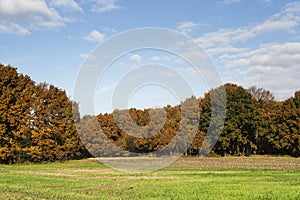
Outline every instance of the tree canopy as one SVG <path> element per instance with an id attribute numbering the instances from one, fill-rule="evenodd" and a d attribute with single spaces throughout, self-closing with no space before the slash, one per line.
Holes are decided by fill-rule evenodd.
<path id="1" fill-rule="evenodd" d="M 144 154 L 152 153 L 157 156 L 155 152 L 163 150 L 165 154 L 182 153 L 189 155 L 198 155 L 209 143 L 203 142 L 207 135 L 209 129 L 221 133 L 216 139 L 216 143 L 211 153 L 218 155 L 245 155 L 260 154 L 300 156 L 300 91 L 296 91 L 294 96 L 284 101 L 276 101 L 272 93 L 265 89 L 253 86 L 247 89 L 237 85 L 228 83 L 217 88 L 212 89 L 205 94 L 203 98 L 190 97 L 183 103 L 187 106 L 192 106 L 191 102 L 196 102 L 198 107 L 192 109 L 199 109 L 198 117 L 190 113 L 183 113 L 182 105 L 172 106 L 168 105 L 162 108 L 140 110 L 135 108 L 124 110 L 116 110 L 111 113 L 101 113 L 96 116 L 80 116 L 78 104 L 70 100 L 64 91 L 52 85 L 45 83 L 36 83 L 27 75 L 18 74 L 17 69 L 10 66 L 0 65 L 0 163 L 10 164 L 27 161 L 38 162 L 84 158 L 90 156 L 89 152 L 96 156 L 120 156 L 120 148 L 129 155 Z M 219 112 L 226 113 L 225 119 L 219 118 L 211 119 L 213 106 L 225 107 Z M 226 106 L 222 100 L 219 91 L 226 90 Z M 192 126 L 199 116 L 199 120 L 195 131 Z M 179 134 L 184 125 L 184 132 Z M 191 139 L 191 131 L 195 133 Z M 129 113 L 129 117 L 125 116 Z"/>
<path id="2" fill-rule="evenodd" d="M 12 163 L 28 161 L 35 162 L 74 159 L 85 157 L 86 152 L 78 136 L 75 125 L 73 121 L 72 108 L 72 103 L 68 98 L 65 92 L 52 85 L 49 85 L 45 83 L 37 84 L 32 81 L 29 76 L 18 74 L 16 68 L 0 65 L 0 156 L 0 163 Z"/>

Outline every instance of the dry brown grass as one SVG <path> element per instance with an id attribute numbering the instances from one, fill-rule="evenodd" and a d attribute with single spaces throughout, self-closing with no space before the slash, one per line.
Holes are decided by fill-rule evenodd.
<path id="1" fill-rule="evenodd" d="M 285 157 L 263 156 L 239 157 L 235 157 L 232 156 L 228 157 L 205 157 L 201 158 L 197 157 L 183 157 L 178 160 L 169 167 L 172 168 L 186 168 L 220 169 L 225 168 L 223 169 L 234 168 L 243 168 L 266 169 L 284 169 L 289 170 L 296 169 L 300 169 L 300 158 Z"/>

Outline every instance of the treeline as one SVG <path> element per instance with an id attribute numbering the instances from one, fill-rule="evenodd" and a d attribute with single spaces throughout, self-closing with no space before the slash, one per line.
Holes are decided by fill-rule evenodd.
<path id="1" fill-rule="evenodd" d="M 189 139 L 182 136 L 173 141 L 176 136 L 180 127 L 181 117 L 181 110 L 180 106 L 167 106 L 161 109 L 152 109 L 138 110 L 133 108 L 128 110 L 116 110 L 112 113 L 100 114 L 96 118 L 91 116 L 85 116 L 81 121 L 81 137 L 88 150 L 95 156 L 117 156 L 121 153 L 116 147 L 134 153 L 147 153 L 151 152 L 155 155 L 157 151 L 163 150 L 163 153 L 182 153 L 182 149 L 186 148 L 185 154 L 190 155 L 198 155 L 203 148 L 202 145 L 209 127 L 212 126 L 212 135 L 222 123 L 222 119 L 215 119 L 211 121 L 212 108 L 211 103 L 211 96 L 218 98 L 218 92 L 226 91 L 226 116 L 224 126 L 218 139 L 211 153 L 222 156 L 227 155 L 246 155 L 259 154 L 300 156 L 300 91 L 296 92 L 294 96 L 282 102 L 276 102 L 271 92 L 261 88 L 252 87 L 248 89 L 232 84 L 226 84 L 206 93 L 204 98 L 197 99 L 200 111 L 200 121 L 197 132 L 190 146 L 186 146 L 185 141 Z M 156 119 L 156 123 L 163 121 L 163 125 L 156 133 L 149 136 L 149 133 L 157 127 L 150 123 L 149 112 L 156 113 L 153 119 Z M 130 113 L 130 118 L 124 118 L 123 123 L 116 123 L 116 119 L 120 120 L 118 116 L 126 116 L 125 113 Z M 131 117 L 135 123 L 128 122 Z M 219 101 L 214 101 L 216 104 L 225 102 Z M 134 124 L 136 124 L 141 128 L 136 128 Z M 196 97 L 192 97 L 186 101 L 191 100 Z M 116 145 L 110 145 L 111 142 Z"/>
<path id="2" fill-rule="evenodd" d="M 80 117 L 77 104 L 69 99 L 64 91 L 54 86 L 43 83 L 37 84 L 26 75 L 18 74 L 16 68 L 0 65 L 0 163 L 37 162 L 85 158 L 91 156 L 88 151 L 94 156 L 118 156 L 122 154 L 131 155 L 152 153 L 157 155 L 179 153 L 190 155 L 197 155 L 204 149 L 202 144 L 210 126 L 213 131 L 219 129 L 221 133 L 211 153 L 218 155 L 246 155 L 259 154 L 300 156 L 300 91 L 296 92 L 294 96 L 284 101 L 275 101 L 271 92 L 260 88 L 252 87 L 247 89 L 234 84 L 227 84 L 211 90 L 205 94 L 203 98 L 196 99 L 195 97 L 188 98 L 184 103 L 186 107 L 193 106 L 195 101 L 200 116 L 200 120 L 195 129 L 195 121 L 199 116 L 195 117 L 194 112 L 183 114 L 188 117 L 183 118 L 181 105 L 173 106 L 169 105 L 163 108 L 138 110 L 134 108 L 127 110 L 116 110 L 111 113 L 100 114 L 96 116 L 86 116 Z M 220 126 L 222 118 L 211 120 L 212 108 L 212 102 L 218 106 L 224 101 L 211 101 L 212 96 L 218 98 L 218 93 L 226 90 L 226 114 L 224 127 Z M 128 112 L 131 117 L 124 117 Z"/>
<path id="3" fill-rule="evenodd" d="M 77 133 L 73 118 L 73 114 L 78 111 L 72 111 L 72 103 L 68 98 L 65 92 L 52 85 L 49 85 L 45 83 L 37 84 L 26 75 L 18 74 L 16 68 L 8 66 L 0 65 L 0 163 L 10 164 L 27 161 L 32 162 L 36 162 L 62 160 L 83 158 L 87 155 L 86 151 Z"/>
<path id="4" fill-rule="evenodd" d="M 193 120 L 197 120 L 194 113 L 185 117 L 185 123 L 181 123 L 181 111 L 180 106 L 168 106 L 162 109 L 152 109 L 138 110 L 134 108 L 127 110 L 116 110 L 110 114 L 100 114 L 96 117 L 92 116 L 84 116 L 81 120 L 79 128 L 80 135 L 88 151 L 96 157 L 109 156 L 120 156 L 124 155 L 129 156 L 143 155 L 144 154 L 153 153 L 154 156 L 158 156 L 175 153 L 185 153 L 187 148 L 200 150 L 204 135 L 198 129 L 198 134 L 194 135 L 197 131 L 197 126 L 191 126 Z M 180 130 L 180 126 L 187 126 L 182 130 Z M 187 101 L 192 100 L 196 100 L 194 96 L 193 98 L 186 100 Z M 192 146 L 189 148 L 191 142 L 193 142 Z M 125 115 L 129 113 L 129 116 Z"/>

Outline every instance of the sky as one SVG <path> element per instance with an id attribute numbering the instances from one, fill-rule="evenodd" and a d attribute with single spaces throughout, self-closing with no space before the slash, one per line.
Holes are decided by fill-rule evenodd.
<path id="1" fill-rule="evenodd" d="M 73 97 L 78 74 L 93 51 L 112 38 L 127 31 L 149 27 L 154 27 L 173 30 L 191 39 L 205 51 L 214 64 L 223 83 L 235 83 L 246 88 L 255 85 L 271 91 L 277 100 L 283 100 L 293 96 L 294 92 L 300 89 L 300 2 L 283 0 L 225 0 L 207 1 L 191 0 L 187 1 L 179 0 L 126 0 L 0 0 L 0 63 L 17 67 L 19 72 L 28 75 L 37 83 L 46 82 L 66 90 L 68 96 Z M 200 97 L 211 88 L 206 83 L 205 77 L 199 75 L 189 63 L 171 52 L 156 49 L 140 49 L 120 56 L 116 61 L 109 66 L 98 82 L 94 94 L 94 113 L 109 112 L 116 108 L 112 105 L 114 91 L 123 77 L 139 67 L 155 63 L 172 68 L 183 77 L 191 86 L 193 95 Z M 157 84 L 144 84 L 132 91 L 130 98 L 125 100 L 128 107 L 148 108 L 179 104 L 180 100 L 175 92 L 164 86 Z M 171 75 L 166 72 L 162 78 Z"/>

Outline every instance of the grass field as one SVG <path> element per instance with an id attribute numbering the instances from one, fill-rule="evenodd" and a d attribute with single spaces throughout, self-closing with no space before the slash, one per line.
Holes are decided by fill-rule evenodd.
<path id="1" fill-rule="evenodd" d="M 226 157 L 224 158 L 182 158 L 169 167 L 154 172 L 143 174 L 127 174 L 116 171 L 95 161 L 91 160 L 71 161 L 63 163 L 55 163 L 28 165 L 16 165 L 8 166 L 0 165 L 0 199 L 300 199 L 300 159 L 279 157 L 251 157 L 247 158 L 241 157 Z"/>

